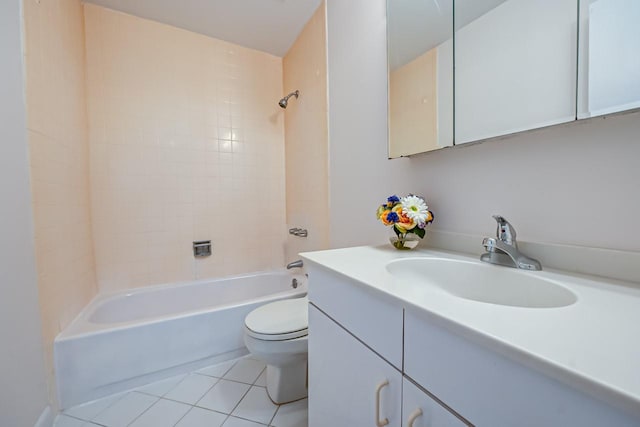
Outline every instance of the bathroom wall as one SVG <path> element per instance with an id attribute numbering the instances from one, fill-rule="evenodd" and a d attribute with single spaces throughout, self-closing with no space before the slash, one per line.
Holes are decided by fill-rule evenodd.
<path id="1" fill-rule="evenodd" d="M 53 383 L 52 344 L 56 334 L 69 323 L 97 292 L 93 256 L 89 188 L 89 154 L 85 88 L 84 29 L 82 5 L 79 0 L 43 1 L 24 1 L 26 92 L 32 199 L 33 203 L 36 255 L 44 345 L 50 387 Z"/>
<path id="2" fill-rule="evenodd" d="M 375 204 L 360 193 L 380 194 L 382 189 L 399 192 L 412 191 L 426 195 L 428 204 L 435 212 L 434 229 L 484 235 L 494 234 L 495 222 L 489 215 L 499 212 L 513 223 L 521 240 L 640 251 L 640 224 L 636 214 L 640 208 L 638 195 L 640 146 L 640 112 L 529 132 L 470 146 L 463 146 L 416 156 L 410 159 L 384 160 L 386 141 L 386 73 L 384 29 L 385 0 L 342 2 L 338 0 L 328 0 L 330 121 L 331 191 L 346 183 L 340 197 L 351 216 L 359 219 L 341 224 L 336 215 L 332 215 L 332 223 L 341 239 L 331 239 L 336 245 L 382 243 L 386 236 L 369 218 Z M 348 103 L 347 89 L 350 85 L 355 91 L 348 95 L 355 98 L 369 94 L 361 109 Z M 354 140 L 354 151 L 347 161 L 343 148 L 337 153 L 334 147 Z M 339 198 L 332 193 L 332 204 Z M 350 194 L 357 198 L 348 203 Z"/>
<path id="3" fill-rule="evenodd" d="M 277 57 L 176 28 L 95 6 L 85 4 L 91 159 L 91 187 L 97 272 L 101 293 L 126 288 L 283 267 L 284 262 L 285 208 L 284 153 L 284 111 L 276 105 L 282 94 L 282 59 Z M 210 240 L 213 244 L 213 256 L 195 261 L 192 251 L 193 240 Z"/>
<path id="4" fill-rule="evenodd" d="M 283 59 L 284 95 L 296 90 L 300 90 L 300 98 L 290 98 L 285 116 L 286 200 L 287 228 L 298 227 L 308 229 L 309 233 L 307 239 L 288 235 L 286 250 L 286 258 L 287 262 L 297 259 L 297 254 L 306 251 L 326 249 L 329 244 L 328 171 L 327 109 L 326 58 L 326 32 L 325 5 L 322 3 L 307 24 Z"/>
<path id="5" fill-rule="evenodd" d="M 376 220 L 375 210 L 391 194 L 417 193 L 424 188 L 421 182 L 413 182 L 408 158 L 387 161 L 387 66 L 386 43 L 386 0 L 327 0 L 328 64 L 329 164 L 330 245 L 334 248 L 387 241 L 390 231 Z"/>
<path id="6" fill-rule="evenodd" d="M 0 194 L 0 237 L 0 324 L 0 376 L 2 383 L 0 390 L 0 426 L 33 426 L 48 405 L 38 297 L 36 264 L 34 259 L 33 222 L 29 176 L 27 133 L 24 91 L 21 0 L 0 1 L 0 56 L 3 62 L 0 83 Z"/>

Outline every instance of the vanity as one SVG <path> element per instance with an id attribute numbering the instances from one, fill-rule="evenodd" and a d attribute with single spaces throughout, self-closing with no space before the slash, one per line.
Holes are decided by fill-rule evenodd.
<path id="1" fill-rule="evenodd" d="M 482 263 L 476 257 L 430 249 L 398 251 L 389 246 L 366 246 L 301 254 L 309 273 L 309 426 L 403 426 L 424 427 L 461 426 L 640 426 L 640 343 L 637 334 L 640 317 L 640 289 L 624 282 L 550 270 L 528 271 Z"/>

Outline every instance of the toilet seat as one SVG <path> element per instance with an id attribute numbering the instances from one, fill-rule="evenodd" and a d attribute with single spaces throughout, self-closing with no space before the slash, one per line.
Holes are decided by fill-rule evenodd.
<path id="1" fill-rule="evenodd" d="M 281 341 L 294 339 L 303 337 L 308 335 L 308 298 L 301 298 L 278 301 L 261 306 L 254 310 L 245 317 L 245 328 L 247 335 L 257 339 L 268 341 Z"/>

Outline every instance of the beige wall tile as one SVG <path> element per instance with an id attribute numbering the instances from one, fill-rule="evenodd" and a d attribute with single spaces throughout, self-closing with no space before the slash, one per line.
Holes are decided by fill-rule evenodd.
<path id="1" fill-rule="evenodd" d="M 285 113 L 286 181 L 286 207 L 288 227 L 299 227 L 308 229 L 309 234 L 306 239 L 293 236 L 287 237 L 286 254 L 287 261 L 295 260 L 299 252 L 329 248 L 328 211 L 328 164 L 327 99 L 325 7 L 323 2 L 307 24 L 283 60 L 284 74 L 284 94 L 300 89 L 300 99 L 291 98 Z"/>
<path id="2" fill-rule="evenodd" d="M 229 43 L 92 5 L 85 4 L 90 135 L 91 183 L 97 272 L 100 291 L 110 291 L 154 284 L 223 276 L 282 267 L 284 262 L 285 198 L 284 167 L 284 113 L 276 106 L 282 92 L 282 59 Z M 192 240 L 210 240 L 214 244 L 211 258 L 195 260 L 191 251 Z"/>
<path id="3" fill-rule="evenodd" d="M 54 401 L 53 384 L 53 339 L 79 312 L 97 292 L 92 240 L 89 187 L 89 141 L 86 114 L 84 25 L 82 5 L 79 0 L 43 1 L 24 1 L 25 39 L 25 53 L 28 129 L 35 232 L 36 257 L 44 344 L 51 397 Z"/>

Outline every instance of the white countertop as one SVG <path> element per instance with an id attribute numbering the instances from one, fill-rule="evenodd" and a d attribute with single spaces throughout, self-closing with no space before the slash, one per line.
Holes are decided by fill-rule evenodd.
<path id="1" fill-rule="evenodd" d="M 359 247 L 304 253 L 300 255 L 308 262 L 341 274 L 383 294 L 403 302 L 408 310 L 421 310 L 440 319 L 442 324 L 452 331 L 494 349 L 511 358 L 579 389 L 595 397 L 640 415 L 640 287 L 636 284 L 562 272 L 555 270 L 532 272 L 520 270 L 522 274 L 535 275 L 559 282 L 577 295 L 578 301 L 571 305 L 558 308 L 527 308 L 497 305 L 463 299 L 431 286 L 402 283 L 389 274 L 385 267 L 388 262 L 400 258 L 427 257 L 446 258 L 480 262 L 477 258 L 441 251 L 422 249 L 399 251 L 388 245 L 377 247 Z"/>

